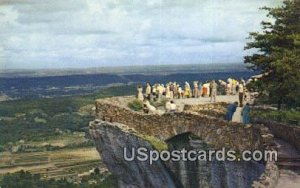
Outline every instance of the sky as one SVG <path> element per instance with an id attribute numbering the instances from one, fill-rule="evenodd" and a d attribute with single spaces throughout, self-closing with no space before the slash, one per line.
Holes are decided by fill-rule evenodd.
<path id="1" fill-rule="evenodd" d="M 260 30 L 260 22 L 266 19 L 266 12 L 258 9 L 264 6 L 279 6 L 282 0 L 0 0 L 0 69 L 48 69 L 71 68 L 82 68 L 108 66 L 144 65 L 165 64 L 229 63 L 236 62 L 242 63 L 245 53 L 243 49 L 247 41 L 248 32 Z"/>

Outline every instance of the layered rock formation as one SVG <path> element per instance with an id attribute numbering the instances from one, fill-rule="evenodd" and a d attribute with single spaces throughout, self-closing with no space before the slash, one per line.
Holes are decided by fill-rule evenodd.
<path id="1" fill-rule="evenodd" d="M 150 187 L 156 188 L 174 187 L 178 187 L 181 185 L 176 185 L 176 181 L 170 174 L 168 170 L 165 166 L 162 161 L 158 161 L 150 165 L 148 161 L 141 162 L 136 159 L 132 161 L 126 161 L 124 157 L 124 148 L 126 148 L 130 151 L 134 148 L 136 149 L 141 147 L 145 148 L 149 150 L 154 150 L 150 143 L 146 141 L 141 138 L 133 131 L 127 126 L 116 123 L 112 123 L 100 121 L 90 122 L 90 131 L 91 135 L 95 142 L 97 150 L 101 153 L 102 158 L 104 162 L 107 166 L 110 172 L 112 172 L 118 178 L 119 182 L 119 187 L 143 188 Z M 130 152 L 129 151 L 128 157 L 132 157 Z"/>
<path id="2" fill-rule="evenodd" d="M 118 179 L 119 183 L 119 187 L 137 187 L 141 188 L 148 187 L 187 187 L 191 188 L 204 187 L 250 187 L 253 181 L 257 179 L 264 170 L 264 165 L 254 162 L 220 162 L 215 160 L 211 161 L 180 161 L 176 162 L 168 161 L 165 162 L 160 160 L 153 162 L 153 164 L 149 164 L 149 161 L 138 161 L 135 155 L 135 159 L 131 161 L 127 161 L 124 156 L 131 158 L 132 156 L 132 148 L 146 148 L 148 151 L 155 150 L 151 143 L 144 139 L 136 132 L 127 126 L 117 123 L 112 123 L 101 121 L 95 121 L 90 123 L 90 130 L 92 138 L 95 140 L 97 150 L 101 153 L 102 159 L 109 169 Z M 196 150 L 205 150 L 209 149 L 208 145 L 203 142 L 199 142 L 196 146 L 191 147 L 187 144 L 172 149 L 188 148 Z M 130 152 L 125 153 L 123 148 L 125 148 Z M 171 145 L 176 143 L 172 142 Z"/>

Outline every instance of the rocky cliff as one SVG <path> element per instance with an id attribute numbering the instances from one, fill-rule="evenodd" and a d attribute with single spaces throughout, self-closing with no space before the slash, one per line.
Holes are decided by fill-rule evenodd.
<path id="1" fill-rule="evenodd" d="M 107 166 L 110 171 L 118 178 L 119 182 L 119 187 L 142 188 L 152 188 L 181 187 L 176 182 L 174 178 L 170 175 L 169 171 L 163 163 L 162 161 L 158 161 L 150 165 L 148 161 L 143 162 L 136 160 L 130 161 L 126 161 L 124 157 L 124 148 L 127 148 L 129 152 L 133 148 L 139 148 L 143 147 L 149 150 L 153 150 L 154 149 L 149 142 L 146 141 L 141 138 L 133 131 L 125 125 L 120 124 L 116 123 L 111 123 L 100 121 L 96 121 L 90 123 L 90 131 L 91 135 L 95 142 L 97 150 L 101 153 L 102 158 L 104 162 Z M 130 154 L 127 155 L 131 158 Z"/>
<path id="2" fill-rule="evenodd" d="M 95 142 L 97 150 L 101 153 L 103 161 L 111 172 L 118 178 L 119 187 L 141 188 L 174 187 L 187 187 L 191 188 L 206 187 L 250 187 L 253 181 L 257 179 L 264 171 L 264 165 L 256 162 L 235 162 L 199 161 L 181 161 L 175 162 L 158 160 L 149 165 L 149 161 L 140 161 L 136 159 L 129 161 L 125 160 L 124 153 L 124 147 L 129 151 L 133 148 L 145 148 L 149 151 L 155 149 L 151 142 L 145 139 L 134 130 L 125 125 L 117 123 L 111 123 L 97 120 L 90 123 L 90 133 Z M 201 141 L 192 144 L 193 146 L 185 142 L 179 146 L 174 141 L 169 143 L 169 150 L 183 148 L 183 147 L 196 150 L 208 149 L 208 145 Z M 125 153 L 127 158 L 132 158 L 132 152 Z M 182 142 L 182 136 L 176 140 Z"/>

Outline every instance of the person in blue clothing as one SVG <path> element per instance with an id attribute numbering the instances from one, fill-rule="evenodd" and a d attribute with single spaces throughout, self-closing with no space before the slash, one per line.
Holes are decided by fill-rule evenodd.
<path id="1" fill-rule="evenodd" d="M 233 114 L 235 113 L 238 103 L 239 102 L 235 102 L 232 104 L 228 105 L 227 109 L 226 118 L 227 121 L 232 121 Z"/>
<path id="2" fill-rule="evenodd" d="M 250 122 L 250 114 L 249 116 L 250 110 L 249 103 L 245 103 L 247 104 L 243 107 L 242 112 L 242 122 L 245 124 L 249 124 Z"/>

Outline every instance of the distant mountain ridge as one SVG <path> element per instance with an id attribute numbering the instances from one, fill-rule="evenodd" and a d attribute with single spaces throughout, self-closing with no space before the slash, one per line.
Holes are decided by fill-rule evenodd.
<path id="1" fill-rule="evenodd" d="M 71 68 L 69 69 L 54 69 L 46 70 L 48 69 L 26 70 L 15 70 L 11 69 L 5 70 L 0 70 L 0 77 L 5 78 L 28 77 L 35 77 L 58 76 L 74 75 L 97 74 L 105 74 L 103 73 L 112 74 L 160 74 L 183 73 L 194 73 L 215 72 L 219 72 L 242 71 L 246 71 L 247 69 L 245 64 L 241 63 L 215 63 L 211 64 L 194 64 L 180 65 L 176 64 L 172 65 L 151 65 L 129 66 L 107 67 L 100 67 L 80 69 Z"/>

